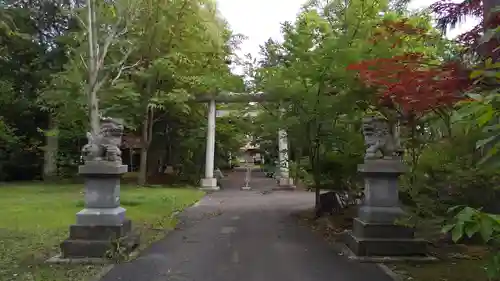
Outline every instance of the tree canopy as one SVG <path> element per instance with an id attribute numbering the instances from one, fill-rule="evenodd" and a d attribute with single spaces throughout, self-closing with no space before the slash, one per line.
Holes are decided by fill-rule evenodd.
<path id="1" fill-rule="evenodd" d="M 148 174 L 159 169 L 157 165 L 186 165 L 193 160 L 192 153 L 203 154 L 204 136 L 205 105 L 188 102 L 200 94 L 241 90 L 243 86 L 242 78 L 230 72 L 230 63 L 243 36 L 233 32 L 218 11 L 214 1 L 170 0 L 125 0 L 110 2 L 93 1 L 92 13 L 84 2 L 38 1 L 25 2 L 7 1 L 2 7 L 2 46 L 1 66 L 8 75 L 1 75 L 1 108 L 8 108 L 1 116 L 1 140 L 9 145 L 2 145 L 2 167 L 8 171 L 0 172 L 0 178 L 17 178 L 9 169 L 19 170 L 20 166 L 11 160 L 27 153 L 40 160 L 43 152 L 45 161 L 32 161 L 33 170 L 45 165 L 45 176 L 52 174 L 69 175 L 79 163 L 79 148 L 84 143 L 85 131 L 91 129 L 87 120 L 93 115 L 120 117 L 124 119 L 129 139 L 137 139 L 135 148 L 140 148 L 141 162 L 139 182 L 145 184 Z M 190 148 L 181 150 L 183 155 L 174 155 L 180 142 L 164 144 L 186 136 L 193 136 L 195 143 L 190 143 Z M 98 103 L 92 106 L 99 112 L 93 114 L 88 101 L 94 94 Z M 42 176 L 37 172 L 25 173 L 28 178 Z M 195 166 L 202 166 L 201 158 L 195 161 Z M 148 161 L 148 154 L 156 156 Z M 188 177 L 197 177 L 198 172 Z M 13 72 L 8 69 L 19 69 Z"/>

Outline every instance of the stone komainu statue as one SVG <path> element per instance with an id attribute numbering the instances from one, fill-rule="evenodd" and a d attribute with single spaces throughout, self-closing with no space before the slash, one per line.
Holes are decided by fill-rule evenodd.
<path id="1" fill-rule="evenodd" d="M 387 120 L 381 117 L 367 117 L 363 119 L 363 133 L 366 146 L 368 146 L 365 152 L 365 159 L 391 159 L 400 158 L 402 155 L 402 151 L 396 138 L 393 133 Z"/>
<path id="2" fill-rule="evenodd" d="M 88 132 L 87 135 L 88 142 L 82 149 L 83 158 L 85 162 L 92 161 L 106 161 L 118 163 L 122 163 L 120 146 L 124 129 L 123 123 L 119 120 L 111 118 L 101 118 L 100 132 L 95 136 Z"/>

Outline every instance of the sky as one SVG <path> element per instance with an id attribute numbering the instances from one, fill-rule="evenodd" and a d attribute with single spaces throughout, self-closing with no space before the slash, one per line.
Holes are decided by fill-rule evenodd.
<path id="1" fill-rule="evenodd" d="M 281 41 L 282 37 L 280 33 L 281 23 L 285 21 L 293 21 L 301 6 L 307 0 L 217 0 L 219 10 L 229 23 L 234 32 L 243 34 L 249 38 L 242 44 L 239 54 L 245 54 L 250 53 L 253 57 L 257 57 L 259 52 L 259 46 L 269 39 L 270 37 Z M 477 21 L 470 20 L 448 33 L 448 37 L 453 37 L 464 32 L 477 23 Z M 413 0 L 410 3 L 410 9 L 426 8 L 437 0 Z"/>

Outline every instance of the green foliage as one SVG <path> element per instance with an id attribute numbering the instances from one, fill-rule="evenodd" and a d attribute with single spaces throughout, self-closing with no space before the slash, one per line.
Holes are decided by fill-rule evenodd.
<path id="1" fill-rule="evenodd" d="M 0 180 L 31 180 L 39 177 L 42 167 L 41 147 L 44 136 L 38 132 L 38 128 L 47 128 L 47 114 L 39 110 L 37 103 L 42 91 L 52 74 L 60 70 L 66 59 L 64 43 L 55 39 L 69 29 L 69 20 L 62 8 L 64 4 L 57 1 L 17 1 L 11 5 L 0 7 L 0 14 L 7 16 L 2 18 L 2 24 L 7 24 L 9 28 L 0 28 L 0 70 L 3 74 L 0 78 L 0 107 L 2 111 L 0 118 L 2 123 L 1 128 L 0 176 Z M 52 32 L 46 32 L 49 28 Z"/>
<path id="2" fill-rule="evenodd" d="M 216 134 L 216 165 L 220 168 L 227 167 L 228 162 L 230 154 L 233 154 L 239 152 L 240 148 L 245 145 L 247 131 L 243 129 L 246 127 L 241 123 L 245 122 L 240 120 L 235 116 L 231 116 L 227 117 L 221 117 L 217 119 Z"/>
<path id="3" fill-rule="evenodd" d="M 321 189 L 348 190 L 355 190 L 359 189 L 359 178 L 357 172 L 357 165 L 362 162 L 363 155 L 359 152 L 349 153 L 344 152 L 340 153 L 331 152 L 333 153 L 328 153 L 320 160 L 321 174 Z"/>
<path id="4" fill-rule="evenodd" d="M 479 234 L 486 244 L 491 242 L 497 245 L 500 243 L 500 215 L 489 214 L 467 206 L 459 205 L 449 209 L 450 213 L 454 214 L 453 220 L 448 225 L 444 226 L 442 231 L 446 233 L 451 232 L 453 241 L 457 242 L 464 237 L 468 237 L 470 238 L 477 234 Z M 485 267 L 487 275 L 491 280 L 495 280 L 500 277 L 500 253 L 496 252 L 492 252 L 488 263 Z"/>
<path id="5" fill-rule="evenodd" d="M 161 155 L 169 165 L 185 164 L 185 174 L 197 180 L 203 159 L 205 141 L 202 128 L 206 126 L 206 115 L 203 106 L 186 102 L 199 94 L 213 93 L 222 90 L 241 90 L 243 85 L 241 77 L 232 74 L 227 63 L 243 37 L 232 33 L 227 24 L 220 16 L 213 1 L 173 0 L 144 1 L 140 0 L 121 0 L 110 2 L 95 1 L 96 24 L 95 37 L 100 49 L 98 61 L 102 66 L 97 75 L 101 114 L 124 118 L 128 135 L 139 135 L 142 127 L 150 128 L 151 133 L 142 136 L 144 143 L 153 144 L 151 154 L 156 156 L 167 147 L 168 155 Z M 0 153 L 0 179 L 17 179 L 22 168 L 22 175 L 31 179 L 39 176 L 43 166 L 42 154 L 47 148 L 44 142 L 49 136 L 42 133 L 57 128 L 56 163 L 59 177 L 74 176 L 79 163 L 80 150 L 85 141 L 85 131 L 89 130 L 88 81 L 89 52 L 87 30 L 87 8 L 82 1 L 74 1 L 70 7 L 63 1 L 19 1 L 12 5 L 1 7 L 0 40 L 3 44 L 0 48 L 0 68 L 4 74 L 0 79 L 0 107 L 7 109 L 1 113 L 0 139 L 2 143 L 8 141 Z M 218 141 L 217 146 L 224 155 L 236 146 L 232 138 L 226 137 Z M 221 137 L 236 129 L 220 127 Z M 149 170 L 158 170 L 151 166 Z"/>
<path id="6" fill-rule="evenodd" d="M 495 248 L 500 244 L 500 217 L 498 213 L 498 175 L 497 169 L 500 162 L 498 157 L 500 134 L 498 122 L 500 110 L 497 87 L 500 80 L 500 64 L 487 56 L 480 65 L 475 66 L 474 70 L 470 72 L 470 78 L 475 81 L 476 86 L 468 93 L 469 99 L 458 105 L 458 109 L 454 117 L 458 121 L 468 137 L 469 161 L 478 167 L 471 168 L 463 167 L 454 178 L 459 181 L 461 189 L 459 190 L 462 200 L 454 203 L 463 204 L 453 207 L 448 211 L 454 215 L 453 220 L 444 228 L 442 232 L 451 232 L 454 241 L 460 241 L 464 236 L 471 237 L 479 234 L 484 241 Z M 485 269 L 489 278 L 494 281 L 500 278 L 500 256 L 497 251 L 491 254 L 491 258 Z M 492 54 L 499 49 L 491 51 L 485 44 L 498 36 L 500 30 L 497 28 L 486 30 L 479 41 L 479 47 Z M 471 150 L 470 139 L 475 140 L 475 145 Z M 469 187 L 469 192 L 464 192 L 463 186 Z"/>
<path id="7" fill-rule="evenodd" d="M 497 167 L 500 163 L 498 153 L 500 146 L 500 127 L 498 123 L 500 119 L 500 96 L 496 87 L 500 81 L 500 62 L 494 62 L 492 58 L 486 58 L 483 64 L 477 66 L 470 74 L 470 78 L 473 79 L 478 86 L 472 92 L 468 94 L 470 100 L 463 102 L 457 112 L 457 119 L 461 119 L 468 123 L 469 127 L 475 128 L 480 127 L 486 135 L 483 138 L 477 141 L 477 148 L 482 150 L 483 159 L 480 164 Z M 491 40 L 500 33 L 500 28 L 486 30 L 479 43 L 482 45 Z"/>
<path id="8" fill-rule="evenodd" d="M 322 176 L 321 163 L 332 162 L 323 158 L 325 149 L 339 150 L 342 143 L 342 130 L 337 129 L 352 111 L 350 105 L 355 104 L 356 98 L 351 92 L 353 77 L 345 71 L 345 67 L 363 52 L 358 43 L 368 33 L 380 7 L 378 2 L 369 8 L 355 2 L 347 8 L 345 18 L 342 14 L 342 7 L 333 5 L 319 9 L 322 3 L 310 2 L 294 23 L 284 23 L 282 30 L 285 40 L 282 45 L 269 40 L 262 50 L 265 56 L 255 74 L 257 88 L 283 101 L 281 105 L 286 111 L 281 115 L 278 109 L 269 116 L 265 126 L 268 131 L 275 131 L 277 127 L 286 128 L 296 152 L 308 157 L 306 170 L 313 175 L 316 186 L 323 185 L 322 181 L 331 181 L 330 176 Z M 355 29 L 341 30 L 344 25 L 353 25 Z"/>
<path id="9" fill-rule="evenodd" d="M 421 152 L 416 166 L 412 167 L 412 173 L 405 175 L 401 191 L 401 197 L 404 203 L 414 207 L 414 211 L 418 216 L 428 217 L 443 216 L 449 207 L 458 204 L 468 205 L 475 208 L 484 207 L 490 210 L 495 209 L 499 194 L 498 185 L 499 173 L 494 169 L 476 166 L 479 157 L 475 149 L 475 142 L 483 134 L 478 130 L 460 131 L 460 124 L 456 124 L 453 137 L 440 138 L 436 141 L 425 143 Z M 435 204 L 435 200 L 439 200 L 440 204 Z"/>
<path id="10" fill-rule="evenodd" d="M 360 121 L 365 111 L 377 105 L 373 90 L 363 87 L 352 73 L 346 70 L 347 66 L 360 60 L 374 58 L 389 57 L 409 51 L 423 51 L 437 58 L 442 56 L 447 42 L 439 37 L 439 33 L 432 28 L 430 16 L 423 14 L 409 15 L 409 22 L 427 30 L 436 37 L 431 45 L 423 39 L 407 38 L 402 47 L 391 48 L 397 37 L 387 33 L 387 40 L 378 44 L 372 44 L 368 38 L 380 31 L 379 25 L 386 19 L 399 19 L 404 16 L 400 13 L 387 12 L 389 3 L 385 1 L 351 1 L 347 3 L 340 1 L 308 1 L 294 23 L 286 22 L 282 24 L 283 43 L 278 43 L 270 39 L 261 48 L 263 57 L 257 67 L 251 69 L 254 79 L 254 87 L 256 91 L 262 91 L 280 101 L 279 106 L 285 111 L 281 113 L 278 107 L 269 107 L 260 120 L 264 125 L 259 132 L 273 134 L 280 128 L 286 128 L 291 142 L 290 154 L 308 159 L 296 163 L 299 171 L 306 171 L 308 175 L 301 172 L 305 181 L 317 187 L 343 188 L 356 185 L 352 182 L 357 172 L 356 165 L 361 162 L 364 146 L 360 130 Z M 312 178 L 314 183 L 308 182 Z"/>

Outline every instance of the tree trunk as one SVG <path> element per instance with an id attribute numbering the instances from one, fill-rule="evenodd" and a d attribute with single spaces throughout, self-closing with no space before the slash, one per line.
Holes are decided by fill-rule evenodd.
<path id="1" fill-rule="evenodd" d="M 98 74 L 99 70 L 97 67 L 98 54 L 97 53 L 97 44 L 98 44 L 95 24 L 95 4 L 92 0 L 87 0 L 88 12 L 88 24 L 87 28 L 89 44 L 88 80 L 87 93 L 89 100 L 88 102 L 89 108 L 90 126 L 92 135 L 95 136 L 98 134 L 99 128 L 99 109 L 97 93 L 97 86 Z"/>
<path id="2" fill-rule="evenodd" d="M 311 152 L 311 163 L 313 175 L 313 179 L 315 190 L 315 207 L 317 210 L 320 206 L 320 192 L 321 182 L 321 178 L 320 157 L 319 159 L 320 145 L 319 141 L 316 136 L 314 143 L 314 145 Z"/>
<path id="3" fill-rule="evenodd" d="M 45 135 L 46 141 L 44 152 L 44 163 L 43 178 L 45 181 L 52 180 L 57 178 L 57 164 L 58 144 L 58 140 L 57 125 L 56 125 L 53 117 L 49 115 L 49 126 L 48 131 Z"/>
<path id="4" fill-rule="evenodd" d="M 147 157 L 148 149 L 145 144 L 141 147 L 140 162 L 138 180 L 138 185 L 140 186 L 144 186 L 147 182 Z"/>
<path id="5" fill-rule="evenodd" d="M 313 160 L 312 166 L 313 170 L 313 179 L 315 190 L 315 206 L 317 209 L 320 205 L 320 197 L 321 177 L 318 155 L 314 156 L 312 160 Z"/>
<path id="6" fill-rule="evenodd" d="M 316 187 L 315 185 L 315 208 L 318 209 L 319 209 L 320 205 L 320 192 L 321 190 L 319 185 L 318 187 L 315 183 Z"/>
<path id="7" fill-rule="evenodd" d="M 154 144 L 150 144 L 148 149 L 147 166 L 147 176 L 153 176 L 157 175 L 161 172 L 160 165 L 161 167 L 163 160 L 162 162 L 161 158 L 163 155 L 163 151 L 158 147 L 159 146 Z"/>
<path id="8" fill-rule="evenodd" d="M 148 152 L 150 144 L 151 143 L 153 122 L 152 117 L 153 113 L 152 109 L 147 108 L 144 116 L 142 128 L 142 137 L 140 161 L 139 173 L 138 180 L 138 185 L 142 186 L 146 184 L 147 182 Z"/>
<path id="9" fill-rule="evenodd" d="M 294 182 L 298 185 L 300 176 L 300 167 L 302 156 L 302 148 L 299 146 L 298 146 L 295 151 L 295 169 L 293 177 L 292 177 Z"/>
<path id="10" fill-rule="evenodd" d="M 134 163 L 133 159 L 134 149 L 130 147 L 129 150 L 129 162 L 130 172 L 133 172 L 133 163 L 134 165 L 133 161 Z"/>
<path id="11" fill-rule="evenodd" d="M 163 148 L 158 154 L 158 169 L 157 169 L 160 174 L 163 174 L 165 170 L 167 165 L 168 165 L 167 158 L 167 149 Z"/>

